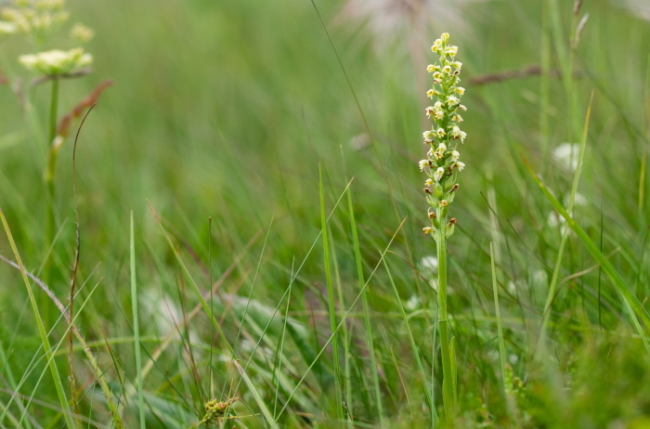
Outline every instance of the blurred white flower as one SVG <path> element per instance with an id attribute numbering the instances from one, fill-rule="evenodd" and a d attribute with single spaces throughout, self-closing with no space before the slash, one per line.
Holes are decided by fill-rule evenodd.
<path id="1" fill-rule="evenodd" d="M 650 2 L 647 0 L 619 0 L 616 2 L 629 10 L 633 13 L 642 18 L 650 21 Z"/>
<path id="2" fill-rule="evenodd" d="M 563 226 L 566 222 L 565 218 L 556 212 L 554 211 L 550 211 L 547 217 L 547 225 L 552 228 L 555 228 L 562 224 Z"/>
<path id="3" fill-rule="evenodd" d="M 70 31 L 70 37 L 78 41 L 78 42 L 85 43 L 92 39 L 94 35 L 94 31 L 88 27 L 80 23 L 76 23 Z"/>
<path id="4" fill-rule="evenodd" d="M 17 26 L 14 24 L 10 22 L 0 21 L 0 37 L 14 34 L 17 30 Z"/>
<path id="5" fill-rule="evenodd" d="M 365 25 L 366 29 L 377 45 L 381 46 L 406 36 L 414 29 L 414 23 L 424 18 L 448 29 L 453 29 L 457 32 L 467 34 L 470 28 L 462 9 L 469 4 L 488 0 L 447 0 L 443 1 L 435 0 L 347 0 L 339 13 L 338 21 L 355 21 Z M 428 27 L 432 22 L 426 22 Z"/>
<path id="6" fill-rule="evenodd" d="M 437 273 L 438 267 L 438 258 L 435 256 L 426 256 L 420 260 L 419 264 L 422 271 L 427 271 L 431 273 Z"/>
<path id="7" fill-rule="evenodd" d="M 587 206 L 588 202 L 587 198 L 583 195 L 579 193 L 576 193 L 574 199 L 574 206 Z M 569 205 L 570 199 L 570 194 L 567 194 L 564 199 L 564 204 L 566 208 Z"/>
<path id="8" fill-rule="evenodd" d="M 510 354 L 508 357 L 508 361 L 513 365 L 517 364 L 519 361 L 519 357 L 515 354 Z"/>
<path id="9" fill-rule="evenodd" d="M 409 298 L 409 300 L 405 303 L 404 308 L 409 311 L 413 311 L 417 309 L 418 308 L 420 304 L 420 300 L 418 296 L 414 295 Z"/>
<path id="10" fill-rule="evenodd" d="M 517 291 L 517 286 L 515 282 L 511 281 L 509 281 L 507 287 L 507 291 L 512 295 L 514 295 Z"/>
<path id="11" fill-rule="evenodd" d="M 532 278 L 533 286 L 538 288 L 540 287 L 544 287 L 547 285 L 548 281 L 548 276 L 545 270 L 537 270 L 532 273 Z"/>
<path id="12" fill-rule="evenodd" d="M 562 143 L 554 149 L 552 153 L 553 159 L 567 169 L 574 171 L 577 169 L 579 152 L 580 145 L 573 143 Z"/>
<path id="13" fill-rule="evenodd" d="M 143 310 L 143 320 L 147 321 L 146 326 L 154 325 L 157 335 L 164 336 L 184 330 L 182 326 L 184 322 L 182 309 L 174 299 L 154 288 L 147 288 L 142 291 L 139 299 L 140 305 Z M 191 329 L 189 329 L 190 342 L 198 342 L 198 337 L 195 331 Z"/>
<path id="14" fill-rule="evenodd" d="M 56 75 L 65 74 L 82 67 L 87 66 L 92 64 L 93 58 L 91 54 L 85 53 L 82 48 L 78 48 L 67 51 L 55 50 L 41 52 L 36 54 L 20 55 L 19 62 L 28 69 L 47 75 Z"/>

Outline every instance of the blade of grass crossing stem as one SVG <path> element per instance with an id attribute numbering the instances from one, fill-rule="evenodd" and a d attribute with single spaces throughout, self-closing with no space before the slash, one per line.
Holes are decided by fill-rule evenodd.
<path id="1" fill-rule="evenodd" d="M 550 315 L 550 311 L 555 295 L 557 288 L 562 261 L 566 244 L 569 234 L 561 229 L 562 237 L 554 269 L 545 304 L 541 329 L 539 339 L 539 344 L 545 340 L 546 331 Z M 568 208 L 568 213 L 572 213 L 583 165 L 591 113 L 594 94 L 592 93 L 584 123 L 579 152 L 578 164 L 574 176 Z"/>
<path id="2" fill-rule="evenodd" d="M 236 366 L 255 401 L 259 407 L 267 422 L 269 427 L 273 429 L 280 429 L 272 415 L 270 411 L 257 391 L 254 384 L 247 375 L 246 373 L 236 360 L 234 362 L 235 366 Z"/>
<path id="3" fill-rule="evenodd" d="M 650 353 L 650 345 L 646 337 L 646 333 L 639 321 L 640 318 L 646 329 L 650 329 L 650 317 L 636 297 L 631 291 L 623 279 L 613 266 L 609 260 L 599 249 L 584 230 L 570 215 L 534 172 L 524 157 L 523 160 L 525 165 L 533 179 L 548 200 L 558 212 L 561 215 L 565 218 L 567 225 L 576 235 L 587 249 L 592 256 L 600 265 L 605 273 L 621 296 L 632 323 L 638 334 L 643 342 L 648 353 Z"/>
<path id="4" fill-rule="evenodd" d="M 18 263 L 34 314 L 45 355 L 48 359 L 48 363 L 54 382 L 58 398 L 63 411 L 64 418 L 69 429 L 76 428 L 71 411 L 63 386 L 60 374 L 52 355 L 52 351 L 43 321 L 41 318 L 36 300 L 19 253 L 3 211 L 0 208 L 0 217 L 10 245 L 17 263 Z"/>
<path id="5" fill-rule="evenodd" d="M 373 379 L 373 383 L 375 392 L 375 398 L 377 405 L 377 411 L 379 415 L 380 421 L 383 427 L 385 418 L 383 408 L 378 375 L 379 371 L 377 367 L 374 346 L 372 325 L 370 318 L 370 308 L 366 291 L 363 291 L 362 296 L 363 309 L 367 340 L 368 351 L 369 349 L 371 371 Z M 347 194 L 349 215 L 354 247 L 354 251 L 360 291 L 365 283 L 363 271 L 363 265 L 360 250 L 360 246 L 353 205 L 351 190 L 349 188 Z"/>
<path id="6" fill-rule="evenodd" d="M 403 320 L 407 330 L 408 339 L 418 367 L 424 387 L 425 394 L 430 408 L 432 427 L 435 427 L 436 415 L 436 411 L 433 398 L 432 393 L 426 381 L 428 378 L 423 366 L 419 351 L 415 341 L 408 317 L 405 310 L 396 285 L 386 260 L 384 260 L 383 263 L 400 309 Z"/>
<path id="7" fill-rule="evenodd" d="M 141 429 L 145 429 L 145 418 L 144 397 L 142 373 L 142 365 L 140 339 L 138 305 L 138 298 L 136 274 L 135 247 L 133 210 L 131 211 L 130 218 L 130 266 L 131 286 L 134 338 L 134 347 L 136 363 L 137 379 L 137 386 L 138 404 L 140 424 Z"/>
<path id="8" fill-rule="evenodd" d="M 320 195 L 321 217 L 323 246 L 325 269 L 328 297 L 330 328 L 332 332 L 332 342 L 333 366 L 335 373 L 336 404 L 337 418 L 341 421 L 344 417 L 344 413 L 342 403 L 342 394 L 340 382 L 340 368 L 337 333 L 336 308 L 334 300 L 334 291 L 331 266 L 331 260 L 328 229 L 328 225 L 325 207 L 325 202 L 322 166 L 319 164 L 319 185 Z"/>
<path id="9" fill-rule="evenodd" d="M 351 304 L 349 308 L 342 318 L 335 330 L 332 333 L 321 349 L 298 382 L 285 403 L 285 404 L 278 414 L 278 419 L 286 409 L 292 397 L 320 358 L 334 338 L 334 334 L 341 328 L 360 299 L 363 292 L 384 260 L 385 256 L 396 237 L 401 230 L 406 220 L 406 218 L 402 221 L 384 250 L 381 254 L 378 263 L 370 274 L 363 287 Z"/>

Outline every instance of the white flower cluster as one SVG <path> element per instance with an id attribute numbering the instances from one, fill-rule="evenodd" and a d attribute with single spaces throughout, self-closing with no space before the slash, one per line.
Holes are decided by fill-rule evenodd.
<path id="1" fill-rule="evenodd" d="M 68 12 L 64 10 L 64 0 L 14 0 L 14 6 L 2 9 L 1 14 L 2 18 L 13 25 L 16 31 L 28 35 L 41 42 L 46 38 L 46 34 L 51 28 L 68 20 L 69 16 Z"/>
<path id="2" fill-rule="evenodd" d="M 460 98 L 465 94 L 465 89 L 459 85 L 462 63 L 454 59 L 458 51 L 458 47 L 449 44 L 449 34 L 444 33 L 433 44 L 432 51 L 440 56 L 439 63 L 428 65 L 427 70 L 432 76 L 433 86 L 427 92 L 427 96 L 432 99 L 436 97 L 437 101 L 432 105 L 426 108 L 425 113 L 432 121 L 432 129 L 423 132 L 424 143 L 430 146 L 426 159 L 419 161 L 419 167 L 427 176 L 424 189 L 427 201 L 433 210 L 428 212 L 431 225 L 423 228 L 424 234 L 434 233 L 444 226 L 448 238 L 453 232 L 456 220 L 452 218 L 447 223 L 447 207 L 452 201 L 459 186 L 456 182 L 458 172 L 465 168 L 465 164 L 460 161 L 460 154 L 457 150 L 457 141 L 464 142 L 467 135 L 459 126 L 464 121 L 458 111 L 467 111 L 466 107 L 460 103 Z"/>
<path id="3" fill-rule="evenodd" d="M 91 54 L 87 53 L 81 48 L 77 48 L 68 51 L 54 50 L 33 54 L 21 55 L 18 61 L 28 69 L 32 70 L 45 75 L 54 76 L 69 73 L 75 70 L 92 64 L 93 58 Z"/>

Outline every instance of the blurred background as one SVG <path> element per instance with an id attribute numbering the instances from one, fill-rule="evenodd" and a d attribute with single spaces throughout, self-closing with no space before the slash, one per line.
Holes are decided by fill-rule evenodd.
<path id="1" fill-rule="evenodd" d="M 334 209 L 350 180 L 366 278 L 375 269 L 391 237 L 397 234 L 388 256 L 399 293 L 396 298 L 384 268 L 379 269 L 369 289 L 385 405 L 396 427 L 418 427 L 424 395 L 402 387 L 421 384 L 396 305 L 400 299 L 417 320 L 416 335 L 424 351 L 432 338 L 431 322 L 435 317 L 435 245 L 420 232 L 427 218 L 417 161 L 427 152 L 420 139 L 426 120 L 427 63 L 435 61 L 429 45 L 443 30 L 450 33 L 463 66 L 466 141 L 461 150 L 466 166 L 451 215 L 458 218 L 457 231 L 450 243 L 452 302 L 467 392 L 471 390 L 478 421 L 498 422 L 505 406 L 489 399 L 499 390 L 491 350 L 495 347 L 489 243 L 494 241 L 511 366 L 519 378 L 532 381 L 528 365 L 564 225 L 531 179 L 521 158 L 525 158 L 566 205 L 576 167 L 577 149 L 590 96 L 594 94 L 585 162 L 574 215 L 643 301 L 650 289 L 646 157 L 649 148 L 650 6 L 646 0 L 585 0 L 577 19 L 589 14 L 578 44 L 571 50 L 574 0 L 527 1 L 507 0 L 218 0 L 113 0 L 109 2 L 68 0 L 71 21 L 82 21 L 96 32 L 87 49 L 95 58 L 92 75 L 61 81 L 61 113 L 67 112 L 104 79 L 114 80 L 87 119 L 79 141 L 77 164 L 81 246 L 79 302 L 90 296 L 78 322 L 89 340 L 133 338 L 129 285 L 129 214 L 134 211 L 144 348 L 149 354 L 197 302 L 149 207 L 155 210 L 202 290 L 220 278 L 218 297 L 230 306 L 251 295 L 260 306 L 258 329 L 279 305 L 307 334 L 310 352 L 315 354 L 329 337 L 320 217 L 319 166 L 323 172 L 326 211 L 333 211 L 330 223 L 341 311 L 347 310 L 357 295 L 358 283 L 346 202 Z M 39 274 L 49 246 L 44 237 L 45 189 L 41 180 L 47 145 L 30 130 L 29 117 L 43 119 L 31 129 L 45 129 L 50 90 L 42 84 L 26 94 L 35 115 L 26 114 L 10 84 L 0 89 L 0 201 L 28 269 Z M 620 300 L 580 241 L 571 234 L 560 271 L 560 285 L 552 317 L 558 366 L 567 369 L 587 345 L 597 351 L 629 334 Z M 531 427 L 601 427 L 638 418 L 650 410 L 647 358 L 629 370 L 641 345 L 634 343 L 612 367 L 607 389 L 584 382 L 584 398 L 553 408 L 556 385 L 546 383 L 534 405 L 552 417 L 531 417 Z M 148 394 L 173 403 L 177 419 L 189 427 L 210 393 L 226 390 L 233 376 L 224 361 L 214 375 L 204 373 L 211 335 L 208 317 L 200 313 L 160 360 L 145 384 Z M 19 272 L 0 265 L 1 335 L 17 375 L 36 352 L 38 343 Z M 74 254 L 75 221 L 72 188 L 72 141 L 61 149 L 56 186 L 59 235 L 54 262 L 60 274 L 50 287 L 64 301 Z M 310 416 L 284 421 L 285 427 L 307 427 L 332 411 L 331 385 L 326 367 L 304 383 L 310 386 L 299 404 L 290 406 Z M 96 351 L 114 381 L 135 376 L 132 341 Z M 350 316 L 352 373 L 359 383 L 369 378 L 361 315 Z M 15 59 L 32 48 L 16 38 L 1 41 L 4 75 L 27 82 L 30 78 Z M 223 312 L 225 335 L 255 343 L 261 334 L 236 309 Z M 203 386 L 194 393 L 184 344 L 193 334 L 198 350 Z M 360 421 L 376 424 L 372 393 L 351 401 Z M 259 386 L 272 397 L 274 390 L 263 370 L 268 357 L 257 355 Z M 299 379 L 310 363 L 303 349 L 289 377 Z M 572 72 L 576 114 L 572 113 L 566 78 Z M 588 342 L 592 329 L 608 331 L 603 342 Z M 281 299 L 295 275 L 290 308 Z M 78 379 L 87 382 L 89 370 L 80 362 Z M 175 427 L 160 421 L 148 414 L 151 427 Z M 72 48 L 68 41 L 54 40 L 52 48 Z M 0 252 L 8 257 L 12 251 L 2 238 Z M 34 404 L 34 416 L 53 413 Z M 604 370 L 592 361 L 585 373 Z M 567 68 L 573 51 L 575 67 Z"/>

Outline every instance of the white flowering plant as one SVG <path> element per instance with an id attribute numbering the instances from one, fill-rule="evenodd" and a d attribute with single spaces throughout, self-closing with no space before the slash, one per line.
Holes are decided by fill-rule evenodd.
<path id="1" fill-rule="evenodd" d="M 433 43 L 431 50 L 439 55 L 439 62 L 427 66 L 427 72 L 432 75 L 433 86 L 427 91 L 427 96 L 436 102 L 425 109 L 425 114 L 431 121 L 431 129 L 423 132 L 423 142 L 429 148 L 425 159 L 420 160 L 418 164 L 420 169 L 426 176 L 424 191 L 426 200 L 429 205 L 428 214 L 429 224 L 422 229 L 424 233 L 433 237 L 437 246 L 438 274 L 437 288 L 438 302 L 438 319 L 443 367 L 443 401 L 447 419 L 451 421 L 455 413 L 457 392 L 454 348 L 450 333 L 447 310 L 447 274 L 446 241 L 453 233 L 456 222 L 455 218 L 448 219 L 449 206 L 453 201 L 459 187 L 457 181 L 459 173 L 464 170 L 465 164 L 460 161 L 459 143 L 463 143 L 467 135 L 460 127 L 463 121 L 460 112 L 467 110 L 460 100 L 466 90 L 459 85 L 462 63 L 455 59 L 459 47 L 449 44 L 449 34 L 444 33 Z"/>

